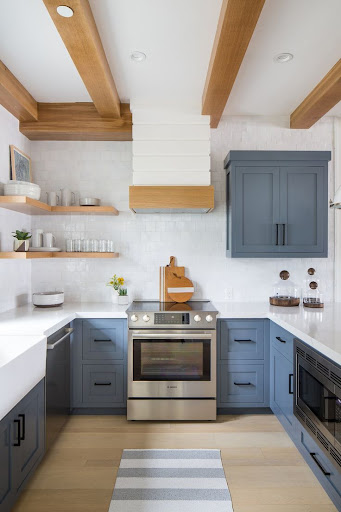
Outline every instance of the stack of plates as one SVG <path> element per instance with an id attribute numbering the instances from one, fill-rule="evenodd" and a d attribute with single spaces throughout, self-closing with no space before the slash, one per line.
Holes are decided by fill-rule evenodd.
<path id="1" fill-rule="evenodd" d="M 15 180 L 11 180 L 6 184 L 4 186 L 4 196 L 26 196 L 39 201 L 41 193 L 41 188 L 37 185 L 33 183 L 22 181 Z"/>
<path id="2" fill-rule="evenodd" d="M 54 247 L 40 247 L 38 248 L 34 247 L 30 247 L 29 250 L 31 252 L 60 252 L 61 250 L 60 248 Z"/>
<path id="3" fill-rule="evenodd" d="M 80 206 L 100 206 L 100 199 L 96 198 L 86 197 L 84 198 L 80 198 L 79 201 Z"/>

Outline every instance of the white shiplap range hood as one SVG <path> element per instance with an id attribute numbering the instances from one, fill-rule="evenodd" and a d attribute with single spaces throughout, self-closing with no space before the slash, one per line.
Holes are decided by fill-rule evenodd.
<path id="1" fill-rule="evenodd" d="M 171 113 L 162 111 L 152 111 L 132 108 L 133 118 L 133 184 L 130 188 L 129 195 L 129 206 L 136 213 L 206 213 L 212 210 L 214 206 L 214 190 L 211 185 L 210 162 L 210 116 Z"/>

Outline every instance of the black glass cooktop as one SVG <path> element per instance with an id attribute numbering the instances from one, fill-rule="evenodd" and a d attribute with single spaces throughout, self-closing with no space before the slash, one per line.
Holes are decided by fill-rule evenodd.
<path id="1" fill-rule="evenodd" d="M 177 311 L 181 312 L 190 311 L 194 311 L 213 312 L 217 311 L 210 301 L 189 301 L 185 303 L 180 303 L 166 302 L 162 303 L 158 301 L 133 301 L 127 310 L 128 313 L 133 312 L 154 312 Z"/>

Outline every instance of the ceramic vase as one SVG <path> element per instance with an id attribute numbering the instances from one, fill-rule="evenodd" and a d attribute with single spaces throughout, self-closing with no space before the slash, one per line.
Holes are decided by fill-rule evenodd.
<path id="1" fill-rule="evenodd" d="M 118 304 L 123 305 L 128 305 L 129 301 L 129 299 L 128 295 L 119 295 L 118 298 Z"/>
<path id="2" fill-rule="evenodd" d="M 119 295 L 118 294 L 117 290 L 113 289 L 112 290 L 112 303 L 114 304 L 118 304 Z"/>

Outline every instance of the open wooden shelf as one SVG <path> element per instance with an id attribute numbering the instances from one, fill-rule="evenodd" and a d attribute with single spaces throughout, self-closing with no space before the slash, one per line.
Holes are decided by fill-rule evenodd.
<path id="1" fill-rule="evenodd" d="M 23 252 L 16 252 L 0 252 L 0 259 L 20 259 L 57 258 L 96 258 L 105 259 L 118 258 L 120 253 L 95 253 L 73 252 Z"/>
<path id="2" fill-rule="evenodd" d="M 115 207 L 111 206 L 51 206 L 43 202 L 24 196 L 0 196 L 0 207 L 11 210 L 31 215 L 56 214 L 85 214 L 108 215 L 118 215 L 119 213 Z"/>

